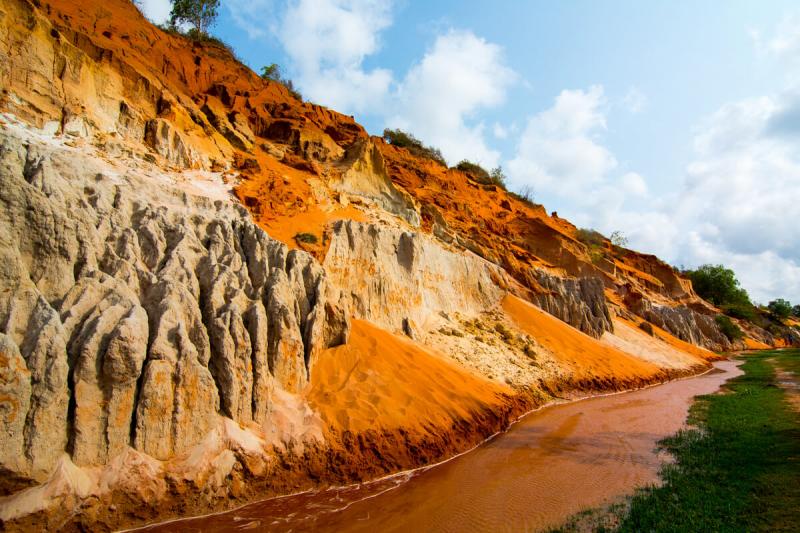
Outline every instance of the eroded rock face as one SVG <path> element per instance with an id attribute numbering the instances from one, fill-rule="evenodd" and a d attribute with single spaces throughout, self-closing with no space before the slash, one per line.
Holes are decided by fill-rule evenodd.
<path id="1" fill-rule="evenodd" d="M 405 220 L 413 227 L 419 227 L 421 220 L 420 213 L 415 201 L 406 191 L 394 184 L 388 175 L 383 157 L 379 149 L 373 143 L 368 139 L 356 143 L 349 148 L 342 163 L 342 176 L 332 183 L 336 190 L 364 197 L 376 202 L 379 207 Z"/>
<path id="2" fill-rule="evenodd" d="M 448 313 L 460 312 L 465 315 L 477 314 L 494 306 L 504 294 L 503 286 L 508 282 L 507 274 L 497 266 L 471 253 L 447 250 L 426 234 L 404 231 L 395 227 L 349 221 L 337 221 L 333 226 L 330 245 L 324 264 L 331 283 L 342 290 L 342 297 L 356 317 L 368 320 L 390 330 L 407 333 L 423 326 L 430 316 L 441 312 Z"/>
<path id="3" fill-rule="evenodd" d="M 667 331 L 684 341 L 716 351 L 728 351 L 732 349 L 732 345 L 716 324 L 714 316 L 699 313 L 686 306 L 669 307 L 671 306 L 654 304 L 647 300 L 641 300 L 638 306 L 634 308 L 635 312 L 650 322 Z"/>
<path id="4" fill-rule="evenodd" d="M 101 160 L 13 133 L 4 126 L 0 138 L 0 304 L 0 433 L 3 437 L 0 470 L 10 477 L 40 481 L 51 472 L 65 451 L 78 466 L 104 465 L 130 447 L 165 460 L 199 442 L 218 425 L 220 414 L 239 422 L 269 426 L 270 397 L 275 387 L 297 393 L 306 383 L 314 352 L 347 340 L 348 315 L 331 292 L 322 267 L 306 253 L 288 250 L 253 224 L 243 209 L 230 203 L 190 195 L 113 167 L 104 167 Z"/>
<path id="5" fill-rule="evenodd" d="M 605 331 L 613 331 L 613 326 L 604 293 L 604 284 L 602 279 L 589 277 L 577 278 L 565 278 L 552 275 L 537 269 L 532 269 L 531 273 L 543 290 L 534 294 L 533 299 L 544 310 L 576 328 L 596 338 L 600 338 Z"/>

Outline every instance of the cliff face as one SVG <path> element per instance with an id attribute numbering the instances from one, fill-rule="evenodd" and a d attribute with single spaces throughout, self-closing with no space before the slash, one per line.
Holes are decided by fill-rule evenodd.
<path id="1" fill-rule="evenodd" d="M 689 283 L 657 258 L 601 243 L 598 251 L 577 240 L 576 227 L 537 206 L 371 137 L 351 118 L 292 98 L 281 85 L 262 80 L 216 44 L 195 43 L 152 27 L 127 0 L 93 2 L 5 0 L 0 7 L 0 409 L 0 519 L 9 527 L 115 527 L 328 483 L 347 483 L 438 460 L 479 442 L 526 409 L 555 396 L 643 385 L 705 368 L 714 351 L 732 348 L 714 322 L 715 310 L 693 294 Z M 317 243 L 294 239 L 298 233 L 315 235 Z"/>

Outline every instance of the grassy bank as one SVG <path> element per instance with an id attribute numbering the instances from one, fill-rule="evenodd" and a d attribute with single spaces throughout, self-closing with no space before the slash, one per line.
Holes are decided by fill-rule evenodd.
<path id="1" fill-rule="evenodd" d="M 669 532 L 700 531 L 800 531 L 800 415 L 788 404 L 786 392 L 777 385 L 775 364 L 800 376 L 800 350 L 759 352 L 745 357 L 744 374 L 728 383 L 728 393 L 698 397 L 691 410 L 690 420 L 694 426 L 662 441 L 660 445 L 675 457 L 675 462 L 664 466 L 661 472 L 662 486 L 642 489 L 625 504 L 615 506 L 603 512 L 588 512 L 576 517 L 558 531 L 586 530 L 634 532 L 648 531 Z"/>

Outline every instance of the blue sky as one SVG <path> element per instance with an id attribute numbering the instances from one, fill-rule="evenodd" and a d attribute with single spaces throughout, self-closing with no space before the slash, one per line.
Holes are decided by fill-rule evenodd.
<path id="1" fill-rule="evenodd" d="M 409 130 L 428 143 L 441 148 L 451 164 L 465 157 L 488 166 L 503 165 L 513 188 L 532 187 L 536 201 L 577 223 L 607 233 L 621 229 L 635 249 L 655 253 L 673 264 L 691 266 L 717 261 L 732 267 L 755 299 L 762 302 L 782 296 L 800 304 L 800 225 L 795 221 L 800 193 L 800 7 L 795 1 L 507 1 L 503 2 L 378 0 L 224 0 L 213 33 L 232 45 L 240 57 L 254 69 L 276 61 L 308 99 L 354 116 L 374 135 L 388 126 Z M 143 9 L 153 20 L 164 19 L 170 8 L 166 0 L 144 0 Z"/>

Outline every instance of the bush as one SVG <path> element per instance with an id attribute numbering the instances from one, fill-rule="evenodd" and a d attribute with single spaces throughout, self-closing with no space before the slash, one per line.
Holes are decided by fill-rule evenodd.
<path id="1" fill-rule="evenodd" d="M 490 178 L 493 184 L 495 184 L 505 189 L 507 177 L 504 172 L 501 166 L 498 166 L 492 169 L 490 173 Z"/>
<path id="2" fill-rule="evenodd" d="M 467 174 L 480 183 L 490 183 L 490 173 L 478 164 L 466 160 L 462 160 L 457 164 L 455 168 Z"/>
<path id="3" fill-rule="evenodd" d="M 732 317 L 740 319 L 744 319 L 754 323 L 758 320 L 758 314 L 756 308 L 748 302 L 738 302 L 740 303 L 726 304 L 720 307 L 725 314 Z"/>
<path id="4" fill-rule="evenodd" d="M 296 234 L 294 238 L 297 242 L 301 243 L 312 244 L 317 244 L 318 240 L 317 236 L 313 234 L 305 232 L 301 232 Z"/>
<path id="5" fill-rule="evenodd" d="M 294 98 L 302 102 L 303 98 L 300 92 L 295 87 L 292 80 L 282 77 L 280 66 L 273 62 L 272 64 L 262 67 L 260 76 L 263 79 L 279 83 L 285 87 Z"/>
<path id="6" fill-rule="evenodd" d="M 405 149 L 414 155 L 420 157 L 430 159 L 446 167 L 446 162 L 440 150 L 432 147 L 426 146 L 414 136 L 399 129 L 385 129 L 383 133 L 384 140 L 390 144 Z"/>
<path id="7" fill-rule="evenodd" d="M 579 241 L 588 246 L 601 246 L 605 240 L 604 236 L 600 233 L 592 229 L 585 228 L 581 228 L 576 231 L 576 237 Z"/>
<path id="8" fill-rule="evenodd" d="M 769 302 L 767 307 L 771 314 L 775 317 L 779 319 L 784 319 L 788 318 L 791 314 L 793 310 L 791 304 L 786 300 L 780 298 Z"/>
<path id="9" fill-rule="evenodd" d="M 717 306 L 729 304 L 752 304 L 745 290 L 741 288 L 734 272 L 721 265 L 714 265 L 706 264 L 695 270 L 689 270 L 684 273 L 691 281 L 695 292 L 701 297 Z"/>
<path id="10" fill-rule="evenodd" d="M 744 335 L 740 328 L 727 316 L 723 315 L 718 315 L 715 320 L 721 331 L 728 339 L 730 341 L 734 341 L 743 338 Z"/>
<path id="11" fill-rule="evenodd" d="M 792 315 L 798 318 L 800 318 L 800 305 L 795 305 L 792 310 Z"/>
<path id="12" fill-rule="evenodd" d="M 228 54 L 232 59 L 241 64 L 245 65 L 236 54 L 232 47 L 220 39 L 206 33 L 202 33 L 193 28 L 189 29 L 185 34 L 178 27 L 167 24 L 160 24 L 156 26 L 167 34 L 180 38 L 204 45 L 209 45 L 222 50 Z"/>

